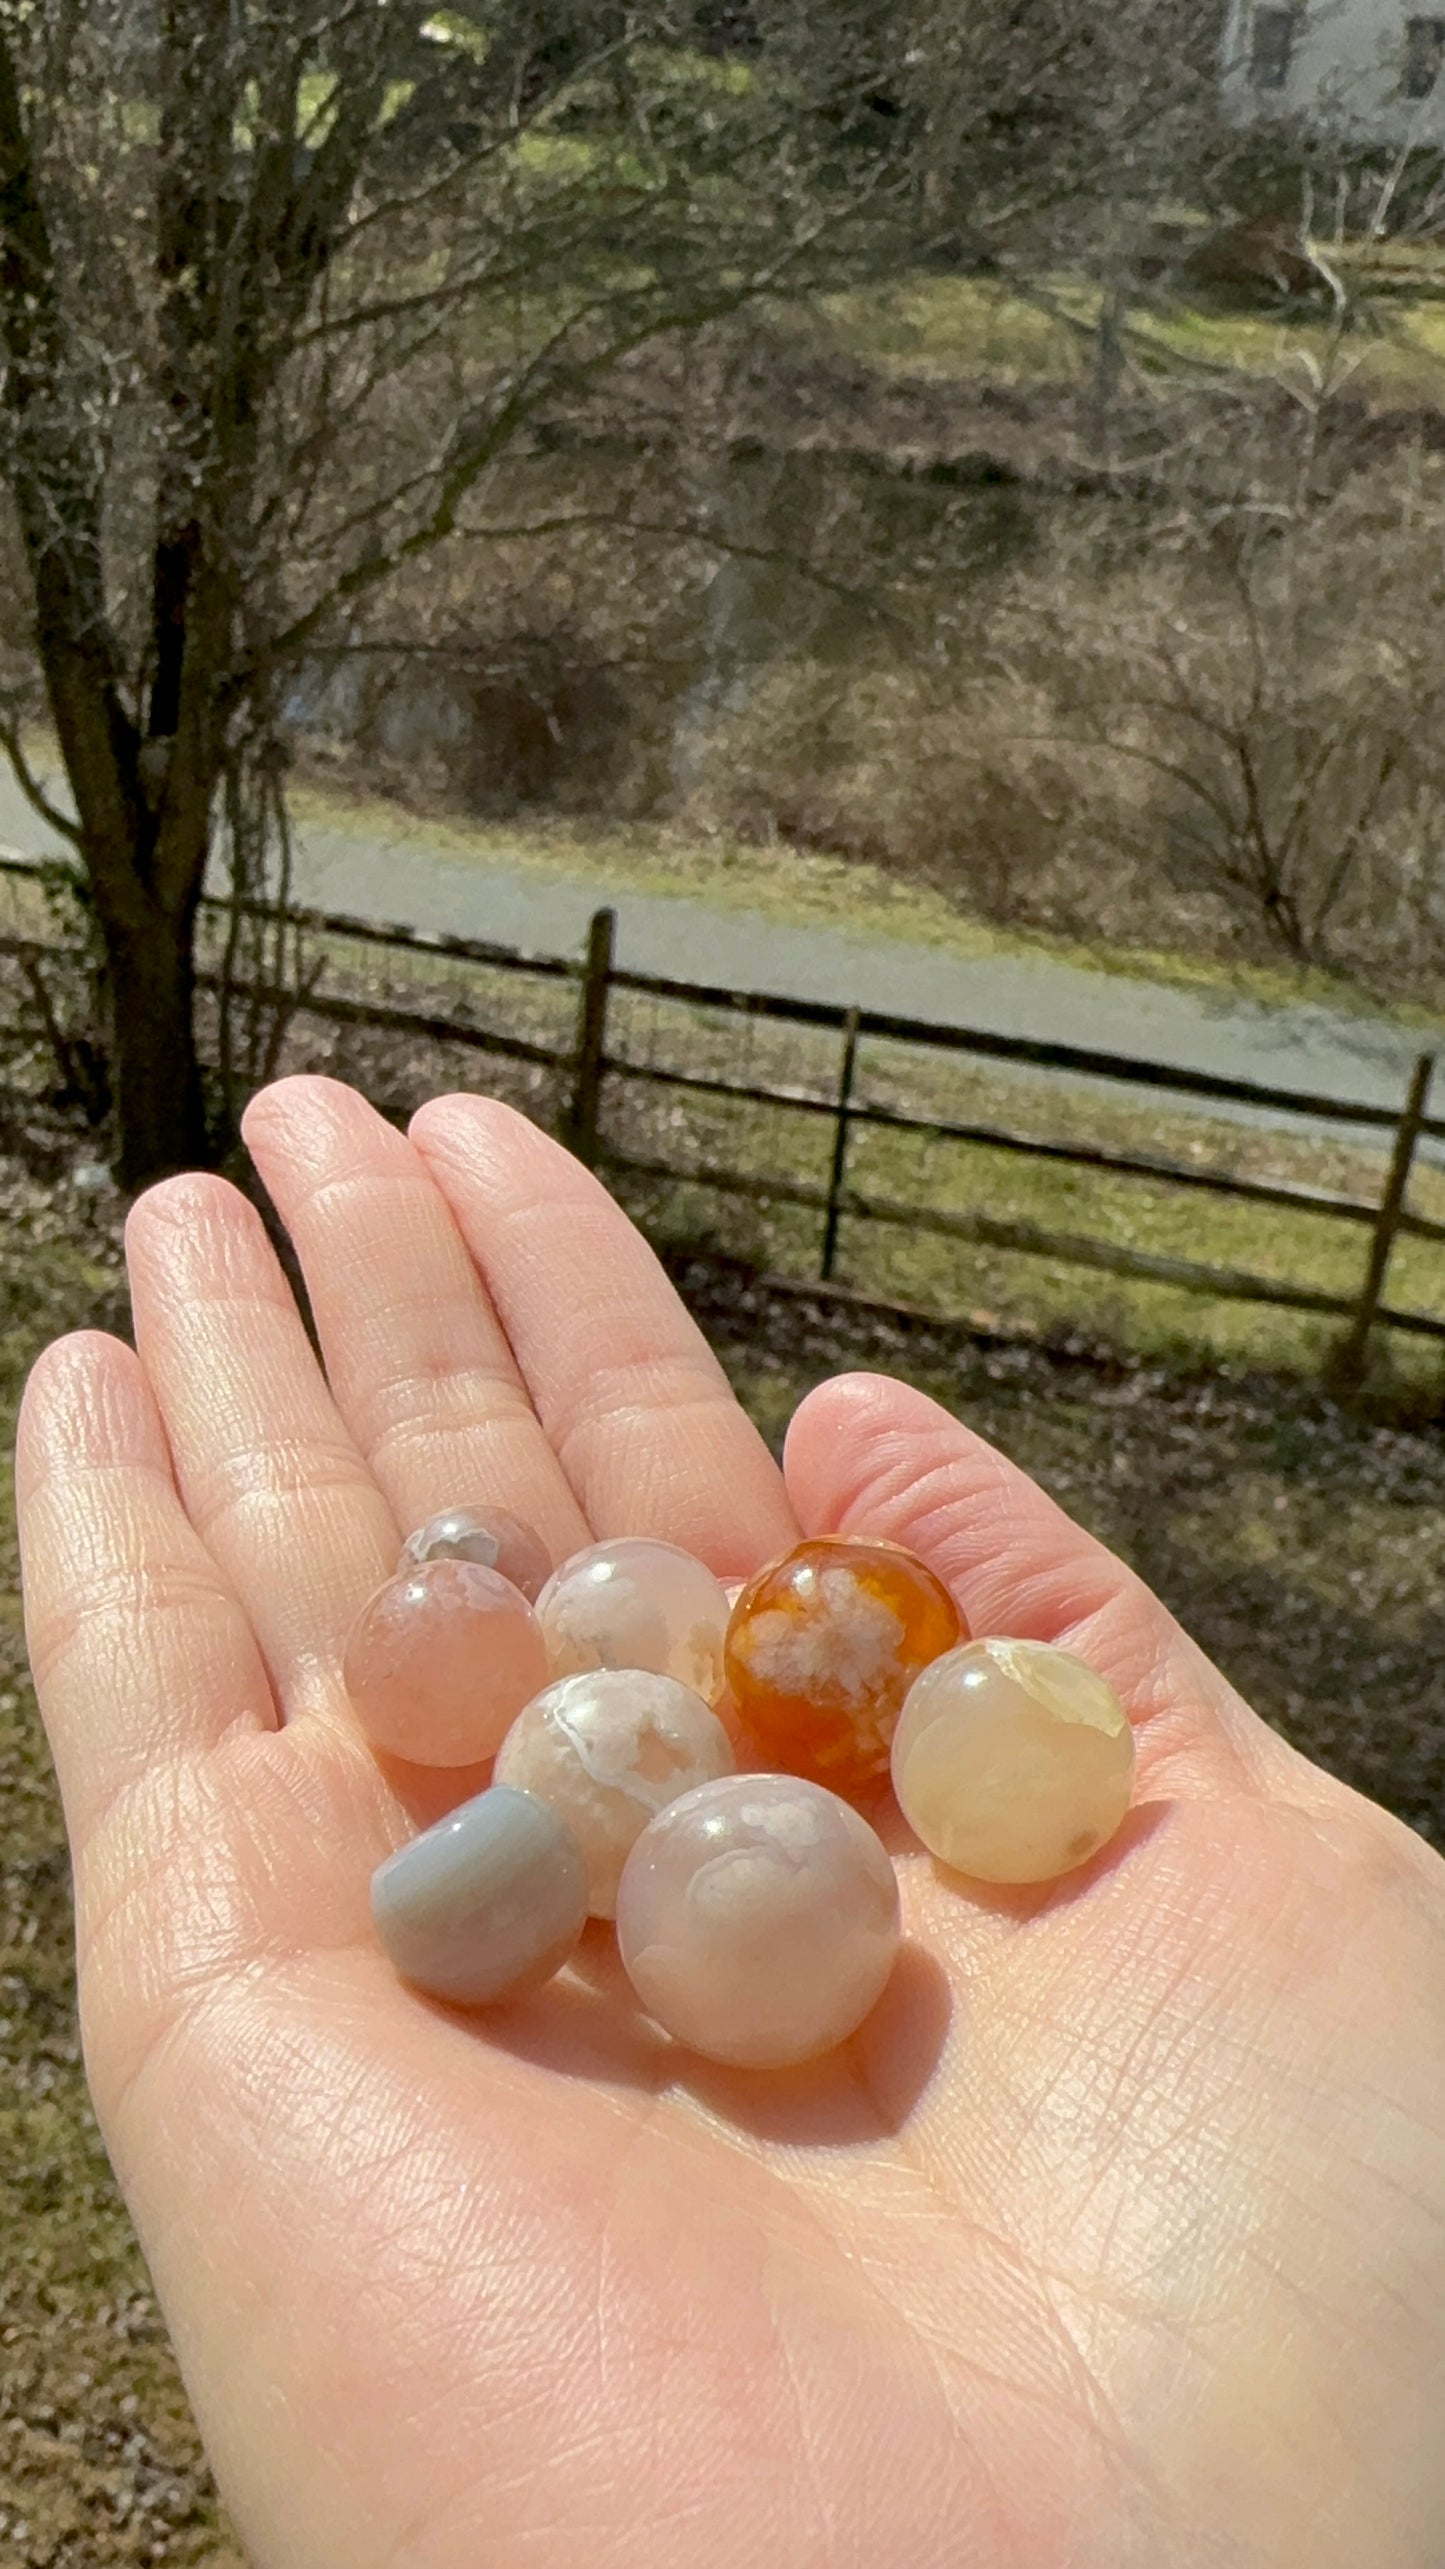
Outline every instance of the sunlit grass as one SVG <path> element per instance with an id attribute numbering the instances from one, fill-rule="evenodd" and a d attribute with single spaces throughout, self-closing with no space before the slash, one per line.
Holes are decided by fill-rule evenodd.
<path id="1" fill-rule="evenodd" d="M 1073 383 L 1087 371 L 1099 292 L 1080 277 L 1064 274 L 1016 288 L 1006 282 L 975 277 L 917 276 L 904 283 L 834 297 L 824 316 L 842 344 L 884 370 L 944 382 Z M 1172 362 L 1274 378 L 1315 369 L 1329 382 L 1349 381 L 1383 401 L 1440 396 L 1445 390 L 1445 315 L 1439 267 L 1421 272 L 1419 300 L 1397 293 L 1367 305 L 1367 319 L 1341 336 L 1330 314 L 1279 314 L 1176 293 L 1140 299 L 1129 317 L 1136 357 L 1166 367 Z"/>
<path id="2" fill-rule="evenodd" d="M 1353 1301 L 1364 1278 L 1370 1235 L 1367 1224 L 1029 1156 L 993 1146 L 857 1124 L 850 1142 L 845 1186 L 864 1199 L 966 1218 L 974 1214 L 1143 1254 L 1238 1271 Z M 1067 1259 L 984 1245 L 849 1215 L 844 1209 L 833 1279 L 888 1301 L 1028 1333 L 1061 1330 L 1163 1363 L 1213 1361 L 1320 1370 L 1343 1334 L 1344 1320 L 1101 1272 Z M 1182 1111 L 1142 1090 L 1117 1092 L 1052 1076 L 1011 1076 L 992 1065 L 869 1039 L 861 1046 L 855 1097 L 1005 1132 L 1377 1202 L 1385 1175 L 1385 1154 L 1348 1138 L 1327 1142 Z M 818 1275 L 824 1212 L 784 1200 L 789 1184 L 822 1194 L 828 1183 L 834 1131 L 831 1119 L 790 1106 L 683 1095 L 622 1080 L 613 1089 L 605 1131 L 618 1148 L 669 1160 L 672 1177 L 619 1176 L 619 1191 L 665 1239 L 707 1238 L 776 1272 L 802 1279 Z M 686 1028 L 673 1004 L 639 1000 L 614 1012 L 619 1048 L 655 1064 L 670 1062 L 745 1085 L 802 1086 L 825 1097 L 837 1070 L 837 1037 L 713 1017 Z M 1445 1246 L 1401 1237 L 1390 1266 L 1387 1301 L 1445 1319 Z M 1419 1386 L 1445 1379 L 1445 1346 L 1384 1329 L 1376 1333 L 1376 1369 Z M 1445 1171 L 1416 1167 L 1410 1208 L 1429 1219 L 1445 1220 Z M 736 1200 L 720 1181 L 734 1171 L 763 1191 Z"/>

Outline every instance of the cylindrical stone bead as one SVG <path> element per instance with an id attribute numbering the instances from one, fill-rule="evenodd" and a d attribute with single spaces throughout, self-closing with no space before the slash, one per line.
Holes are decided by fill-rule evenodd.
<path id="1" fill-rule="evenodd" d="M 536 1602 L 554 1678 L 592 1669 L 637 1668 L 673 1677 L 713 1703 L 722 1688 L 724 1638 L 729 1612 L 726 1590 L 703 1564 L 677 1546 L 649 1538 L 623 1537 L 588 1547 L 558 1567 Z"/>
<path id="2" fill-rule="evenodd" d="M 411 1565 L 444 1558 L 468 1560 L 498 1571 L 533 1605 L 554 1567 L 544 1542 L 532 1526 L 505 1508 L 489 1506 L 476 1508 L 452 1507 L 434 1515 L 407 1537 L 399 1566 L 403 1572 Z"/>
<path id="3" fill-rule="evenodd" d="M 589 1908 L 598 1917 L 613 1917 L 621 1869 L 637 1837 L 662 1808 L 695 1785 L 732 1773 L 735 1762 L 727 1731 L 698 1694 L 671 1677 L 631 1668 L 581 1672 L 548 1686 L 520 1713 L 498 1751 L 494 1779 L 531 1791 L 555 1809 L 577 1839 L 587 1868 Z"/>
<path id="4" fill-rule="evenodd" d="M 1116 1831 L 1130 1802 L 1135 1747 L 1125 1709 L 1107 1682 L 1074 1653 L 1035 1641 L 991 1636 L 945 1654 L 915 1679 L 898 1721 L 892 1745 L 892 1771 L 898 1804 L 925 1846 L 947 1866 L 975 1878 L 1008 1885 L 1047 1881 L 1089 1860 Z"/>
<path id="5" fill-rule="evenodd" d="M 878 2000 L 892 1970 L 901 1931 L 894 1869 L 878 1836 L 852 1807 L 817 1784 L 788 1775 L 748 1775 L 700 1786 L 669 1805 L 638 1838 L 624 1868 L 618 1894 L 617 1925 L 621 1958 L 642 2005 L 675 2038 L 703 2056 L 738 2066 L 784 2067 L 826 2052 L 856 2030 Z"/>
<path id="6" fill-rule="evenodd" d="M 419 1764 L 447 1768 L 492 1757 L 521 1706 L 547 1681 L 546 1650 L 534 1612 L 520 1592 L 496 1571 L 466 1560 L 436 1558 L 407 1569 L 378 1590 L 363 1609 L 346 1644 L 343 1679 L 361 1725 L 375 1748 Z"/>
<path id="7" fill-rule="evenodd" d="M 372 1914 L 379 1939 L 399 1974 L 429 1994 L 461 2006 L 479 2006 L 524 1995 L 554 1975 L 575 1948 L 587 1916 L 586 1874 L 580 1850 L 557 1814 L 527 1792 L 496 1786 L 466 1802 L 387 1859 L 372 1876 Z"/>

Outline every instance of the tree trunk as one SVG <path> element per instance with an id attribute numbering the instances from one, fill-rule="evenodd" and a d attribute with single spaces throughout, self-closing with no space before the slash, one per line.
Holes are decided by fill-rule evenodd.
<path id="1" fill-rule="evenodd" d="M 109 988 L 121 1004 L 111 1004 L 108 1044 L 119 1150 L 115 1176 L 131 1192 L 177 1171 L 207 1165 L 211 1154 L 193 1019 L 193 911 L 176 917 L 149 900 L 142 911 L 128 903 L 131 915 L 122 920 L 99 905 Z"/>

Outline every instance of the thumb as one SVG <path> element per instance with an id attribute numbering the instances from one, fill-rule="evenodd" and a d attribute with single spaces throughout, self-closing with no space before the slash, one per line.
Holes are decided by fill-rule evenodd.
<path id="1" fill-rule="evenodd" d="M 1198 1794 L 1269 1790 L 1304 1763 L 1245 1703 L 1134 1572 L 1080 1527 L 1004 1455 L 919 1391 L 884 1375 L 839 1375 L 804 1398 L 787 1436 L 784 1466 L 789 1495 L 806 1533 L 876 1533 L 908 1546 L 947 1583 L 973 1631 L 1056 1643 L 1080 1654 L 1116 1689 L 1135 1727 L 1141 1784 Z"/>

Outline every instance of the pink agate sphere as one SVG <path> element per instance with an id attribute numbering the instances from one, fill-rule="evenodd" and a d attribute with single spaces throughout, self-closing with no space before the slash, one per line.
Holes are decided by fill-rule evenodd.
<path id="1" fill-rule="evenodd" d="M 546 1650 L 537 1620 L 525 1597 L 496 1570 L 470 1560 L 441 1557 L 405 1569 L 377 1591 L 362 1610 L 346 1644 L 342 1674 L 348 1695 L 371 1744 L 381 1751 L 427 1766 L 452 1768 L 493 1757 L 519 1710 L 548 1681 Z"/>
<path id="2" fill-rule="evenodd" d="M 514 1585 L 528 1602 L 533 1604 L 552 1573 L 552 1560 L 536 1529 L 503 1507 L 450 1508 L 435 1514 L 407 1538 L 399 1567 L 447 1558 L 472 1561 L 497 1571 Z"/>
<path id="3" fill-rule="evenodd" d="M 669 1803 L 638 1837 L 623 1870 L 617 1898 L 617 1928 L 622 1961 L 643 2007 L 673 2036 L 700 2054 L 736 2066 L 780 2067 L 808 2060 L 851 2035 L 875 2005 L 892 1971 L 900 1934 L 898 1890 L 892 1865 L 878 1836 L 852 1808 L 823 1787 L 793 1776 L 754 1774 L 702 1784 Z"/>
<path id="4" fill-rule="evenodd" d="M 586 1548 L 560 1565 L 536 1602 L 554 1678 L 596 1669 L 637 1669 L 673 1677 L 712 1704 L 722 1690 L 724 1638 L 730 1613 L 725 1590 L 703 1563 L 671 1543 L 644 1537 L 618 1537 Z"/>

